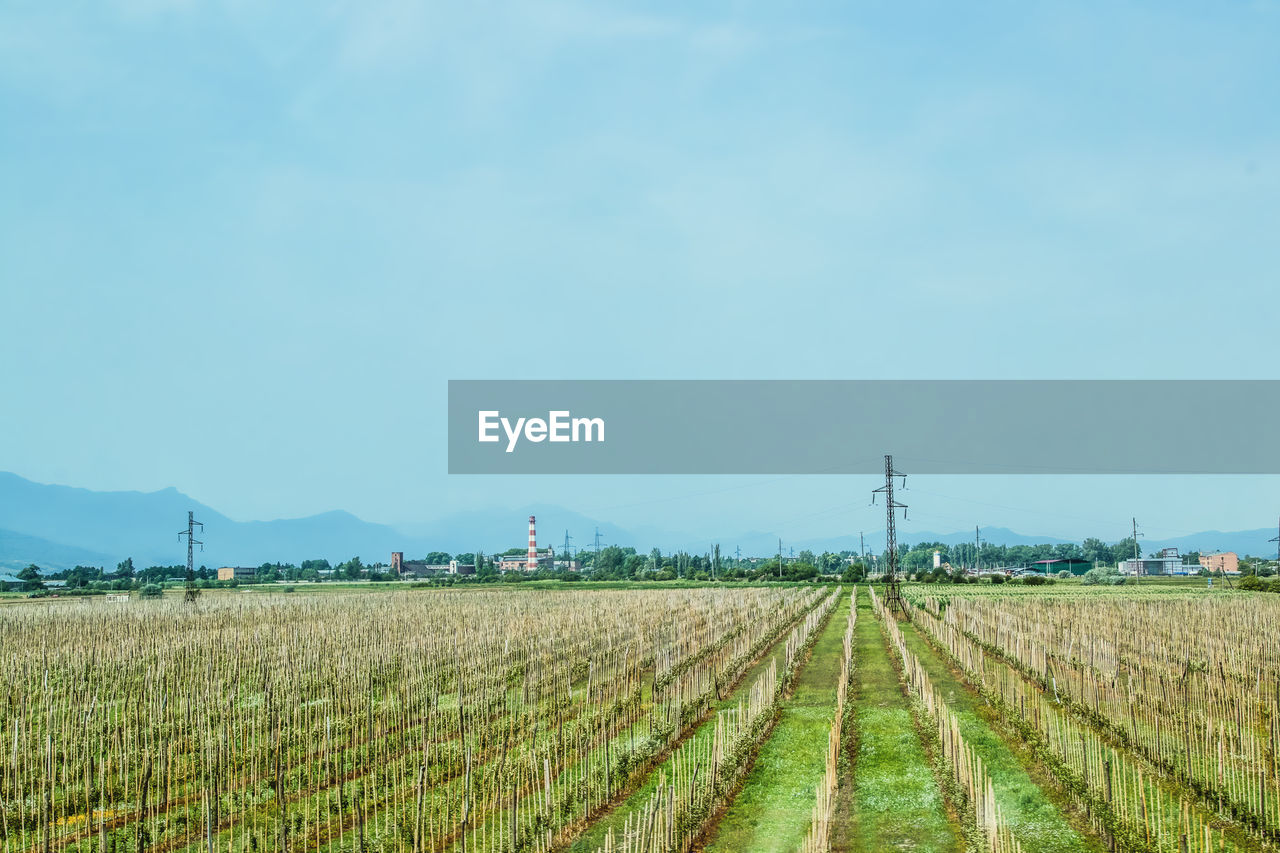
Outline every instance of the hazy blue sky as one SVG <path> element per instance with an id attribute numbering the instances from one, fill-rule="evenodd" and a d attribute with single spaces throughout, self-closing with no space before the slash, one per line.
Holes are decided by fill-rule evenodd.
<path id="1" fill-rule="evenodd" d="M 443 412 L 448 378 L 1276 378 L 1280 209 L 1280 4 L 730 3 L 612 6 L 597 3 L 225 2 L 126 0 L 79 3 L 15 2 L 0 5 L 0 467 L 33 479 L 102 489 L 178 487 L 237 518 L 275 518 L 344 507 L 368 519 L 407 523 L 454 509 L 548 501 L 625 524 L 663 524 L 693 531 L 775 529 L 800 538 L 876 527 L 863 478 L 447 478 Z M 1120 536 L 1135 512 L 1155 535 L 1272 524 L 1280 508 L 1278 478 L 981 478 L 911 483 L 920 526 L 959 530 L 977 521 L 1045 534 Z M 1120 412 L 1087 413 L 1128 429 Z M 1169 401 L 1192 418 L 1195 400 Z"/>

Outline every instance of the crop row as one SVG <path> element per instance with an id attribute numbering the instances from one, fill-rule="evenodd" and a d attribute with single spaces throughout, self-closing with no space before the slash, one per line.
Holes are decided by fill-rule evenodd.
<path id="1" fill-rule="evenodd" d="M 251 603 L 149 604 L 139 608 L 77 603 L 8 610 L 0 621 L 0 646 L 6 651 L 4 688 L 0 688 L 0 724 L 8 754 L 0 765 L 0 833 L 6 850 L 83 847 L 173 850 L 193 845 L 232 850 L 289 849 L 297 838 L 317 848 L 351 833 L 393 847 L 428 849 L 457 835 L 493 804 L 476 791 L 529 791 L 531 776 L 564 771 L 622 728 L 660 734 L 684 713 L 690 682 L 725 677 L 740 646 L 804 611 L 804 596 L 794 591 L 593 592 L 590 598 L 481 592 L 452 595 L 298 599 L 258 598 Z M 682 613 L 681 629 L 672 629 L 671 612 Z"/>
<path id="2" fill-rule="evenodd" d="M 874 610 L 887 632 L 893 649 L 897 652 L 908 689 L 920 702 L 925 714 L 936 729 L 939 754 L 951 774 L 948 787 L 957 810 L 967 818 L 971 827 L 980 835 L 983 848 L 988 853 L 1021 853 L 1022 848 L 1004 818 L 995 796 L 992 782 L 980 758 L 962 736 L 957 718 L 943 699 L 915 654 L 908 649 L 898 623 L 872 589 L 870 593 Z"/>
<path id="3" fill-rule="evenodd" d="M 668 774 L 664 774 L 647 802 L 627 816 L 620 837 L 609 831 L 598 853 L 684 853 L 689 850 L 748 769 L 762 737 L 772 723 L 780 701 L 795 677 L 801 656 L 809 648 L 842 592 L 839 588 L 824 598 L 786 638 L 783 676 L 778 675 L 776 657 L 754 683 L 748 697 L 735 707 L 717 712 L 713 738 L 690 739 L 673 755 Z"/>
<path id="4" fill-rule="evenodd" d="M 1213 814 L 1197 806 L 1161 777 L 1158 771 L 1058 701 L 957 625 L 958 618 L 949 612 L 957 604 L 954 598 L 940 616 L 936 601 L 912 612 L 913 622 L 960 667 L 965 676 L 1006 719 L 1061 782 L 1101 836 L 1109 840 L 1113 850 L 1170 853 L 1209 853 L 1215 850 L 1257 849 L 1253 844 L 1242 846 L 1222 832 Z"/>
<path id="5" fill-rule="evenodd" d="M 1276 764 L 1280 746 L 1280 607 L 1268 599 L 1131 598 L 1080 601 L 957 598 L 946 608 L 945 619 L 990 649 L 996 649 L 1053 694 L 1170 776 L 1192 789 L 1204 802 L 1227 812 L 1262 838 L 1280 842 L 1280 773 Z"/>
<path id="6" fill-rule="evenodd" d="M 853 644 L 857 613 L 856 600 L 857 592 L 856 587 L 851 594 L 852 598 L 842 644 L 842 659 L 839 680 L 837 684 L 836 703 L 829 732 L 827 751 L 823 777 L 817 784 L 809 828 L 804 839 L 796 853 L 829 853 L 832 844 L 834 811 L 839 781 L 839 758 L 843 745 L 844 721 L 853 660 Z"/>

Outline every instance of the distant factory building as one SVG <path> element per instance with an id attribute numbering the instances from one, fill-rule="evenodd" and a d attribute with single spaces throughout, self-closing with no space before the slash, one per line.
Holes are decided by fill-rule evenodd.
<path id="1" fill-rule="evenodd" d="M 539 569 L 550 569 L 556 567 L 557 563 L 553 549 L 549 547 L 544 550 L 538 550 L 517 554 L 502 555 L 495 558 L 500 569 L 506 571 L 531 571 Z"/>
<path id="2" fill-rule="evenodd" d="M 1231 574 L 1239 572 L 1238 557 L 1237 553 L 1228 551 L 1229 552 L 1217 552 L 1201 555 L 1199 559 L 1200 565 L 1212 572 L 1220 571 Z"/>
<path id="3" fill-rule="evenodd" d="M 444 574 L 467 575 L 475 574 L 476 568 L 474 564 L 464 564 L 455 559 L 443 564 L 433 564 L 422 561 L 407 561 L 403 559 L 403 552 L 391 552 L 391 572 L 401 578 L 410 578 L 434 576 Z"/>
<path id="4" fill-rule="evenodd" d="M 1061 558 L 1035 561 L 1031 565 L 1038 571 L 1049 573 L 1055 573 L 1065 570 L 1075 575 L 1083 575 L 1094 567 L 1094 563 L 1088 560 L 1076 558 Z"/>
<path id="5" fill-rule="evenodd" d="M 236 581 L 251 580 L 255 578 L 257 569 L 254 567 L 220 567 L 217 571 L 217 580 L 222 581 L 238 580 Z"/>
<path id="6" fill-rule="evenodd" d="M 1159 556 L 1154 557 L 1124 560 L 1119 564 L 1118 569 L 1121 574 L 1137 576 L 1158 575 L 1166 576 L 1188 574 L 1189 570 L 1184 564 L 1177 548 L 1166 548 L 1161 551 Z"/>

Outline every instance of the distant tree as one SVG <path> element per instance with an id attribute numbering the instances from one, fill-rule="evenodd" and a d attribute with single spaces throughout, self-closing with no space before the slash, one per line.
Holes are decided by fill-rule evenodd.
<path id="1" fill-rule="evenodd" d="M 425 560 L 428 564 L 435 565 L 441 565 L 449 563 L 452 558 L 451 554 L 447 552 L 432 551 L 427 554 Z"/>
<path id="2" fill-rule="evenodd" d="M 41 578 L 39 567 L 34 564 L 30 564 L 18 573 L 17 578 L 23 582 L 23 590 L 30 592 L 44 590 L 46 587 L 44 582 Z"/>
<path id="3" fill-rule="evenodd" d="M 866 577 L 867 569 L 863 563 L 859 562 L 848 564 L 841 576 L 842 583 L 856 583 L 861 581 Z"/>
<path id="4" fill-rule="evenodd" d="M 71 570 L 67 572 L 66 577 L 67 586 L 71 588 L 84 588 L 93 582 L 102 580 L 103 576 L 102 568 L 77 565 Z"/>
<path id="5" fill-rule="evenodd" d="M 600 550 L 593 574 L 597 579 L 617 579 L 625 576 L 625 569 L 624 564 L 628 556 L 625 550 L 616 546 L 606 546 Z M 635 549 L 631 549 L 633 554 Z"/>
<path id="6" fill-rule="evenodd" d="M 797 581 L 810 580 L 816 578 L 818 574 L 818 570 L 816 566 L 811 563 L 797 561 L 786 565 L 784 569 L 784 579 L 792 581 Z"/>
<path id="7" fill-rule="evenodd" d="M 1084 540 L 1081 550 L 1083 558 L 1091 562 L 1098 563 L 1106 563 L 1111 562 L 1112 555 L 1110 546 L 1106 545 L 1102 540 L 1094 537 L 1089 537 Z"/>
<path id="8" fill-rule="evenodd" d="M 343 576 L 349 579 L 354 580 L 361 578 L 365 571 L 365 569 L 359 557 L 355 556 L 346 562 L 341 564 L 337 568 L 339 573 Z M 448 555 L 446 555 L 446 563 L 448 559 Z"/>
<path id="9" fill-rule="evenodd" d="M 130 557 L 123 561 L 117 564 L 117 569 L 114 575 L 117 578 L 131 579 L 135 576 L 135 571 L 132 558 Z"/>
<path id="10" fill-rule="evenodd" d="M 771 579 L 778 580 L 781 576 L 779 559 L 775 557 L 771 559 L 755 566 L 753 573 L 753 578 L 758 579 Z"/>
<path id="11" fill-rule="evenodd" d="M 1084 552 L 1081 546 L 1071 543 L 1061 543 L 1053 546 L 1052 557 L 1058 559 L 1080 559 L 1084 558 Z"/>
<path id="12" fill-rule="evenodd" d="M 151 583 L 162 583 L 167 577 L 171 568 L 167 566 L 151 566 L 136 573 L 136 579 L 143 585 Z M 179 569 L 183 573 L 186 569 Z"/>
<path id="13" fill-rule="evenodd" d="M 163 595 L 163 588 L 158 584 L 150 583 L 142 586 L 139 595 L 142 598 L 161 598 Z"/>
<path id="14" fill-rule="evenodd" d="M 1116 565 L 1125 560 L 1132 559 L 1135 553 L 1135 539 L 1131 536 L 1121 540 L 1111 547 L 1110 552 L 1110 558 L 1109 562 Z"/>

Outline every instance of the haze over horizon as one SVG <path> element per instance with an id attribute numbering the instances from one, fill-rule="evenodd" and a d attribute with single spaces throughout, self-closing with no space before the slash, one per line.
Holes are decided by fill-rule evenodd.
<path id="1" fill-rule="evenodd" d="M 1277 378 L 1275 269 L 1280 261 L 1280 114 L 1273 108 L 1280 4 L 1128 6 L 1056 3 L 962 7 L 933 3 L 832 6 L 517 4 L 505 8 L 432 6 L 393 0 L 327 5 L 121 0 L 68 7 L 10 3 L 0 14 L 0 182 L 0 287 L 3 297 L 0 386 L 0 468 L 33 480 L 103 490 L 179 489 L 239 520 L 300 517 L 335 509 L 398 526 L 462 511 L 550 503 L 634 527 L 673 526 L 707 537 L 778 528 L 797 540 L 881 526 L 870 477 L 448 477 L 445 459 L 445 383 L 452 378 Z M 1134 514 L 1149 537 L 1272 526 L 1280 512 L 1280 477 L 908 477 L 908 524 L 939 531 L 991 524 L 1067 538 L 1125 535 Z M 1172 399 L 1167 412 L 1069 412 L 1135 430 L 1149 417 L 1232 417 Z"/>
<path id="2" fill-rule="evenodd" d="M 565 525 L 571 527 L 574 548 L 590 547 L 590 524 L 605 524 L 603 543 L 702 551 L 716 541 L 729 548 L 734 543 L 768 541 L 769 552 L 775 537 L 785 537 L 792 548 L 827 547 L 835 539 L 866 534 L 869 549 L 883 537 L 883 504 L 855 500 L 804 515 L 781 515 L 758 526 L 695 528 L 671 521 L 673 514 L 648 516 L 658 520 L 635 523 L 628 512 L 597 514 L 587 508 L 533 500 L 472 510 L 444 507 L 436 514 L 402 524 L 354 513 L 339 505 L 311 516 L 277 516 L 266 519 L 241 519 L 223 514 L 217 506 L 172 486 L 150 492 L 94 491 L 62 484 L 22 483 L 39 491 L 55 484 L 83 498 L 181 498 L 185 501 L 165 500 L 165 507 L 176 517 L 186 508 L 208 507 L 236 525 L 260 525 L 319 519 L 335 514 L 403 536 L 416 547 L 454 551 L 475 546 L 474 539 L 486 538 L 483 546 L 493 548 L 504 534 L 517 545 L 529 511 L 541 516 L 541 543 L 558 544 Z M 974 529 L 960 516 L 936 511 L 938 506 L 953 513 L 972 509 L 986 540 L 992 531 L 1017 542 L 1076 542 L 1092 536 L 1112 542 L 1129 537 L 1133 521 L 1074 514 L 1044 514 L 967 498 L 929 488 L 908 488 L 896 497 L 911 501 L 907 516 L 897 519 L 900 541 L 915 542 L 937 538 L 968 540 Z M 1144 546 L 1211 533 L 1274 529 L 1275 521 L 1254 525 L 1203 525 L 1183 531 L 1148 522 L 1145 514 L 1138 527 Z M 46 512 L 40 536 L 78 547 L 76 531 L 83 518 L 72 514 L 61 525 L 55 512 Z M 17 475 L 0 470 L 0 508 L 16 499 L 7 487 Z M 669 497 L 659 503 L 673 507 L 682 501 L 714 498 L 721 491 Z M 756 480 L 732 491 L 769 488 L 769 480 Z M 137 533 L 138 545 L 147 554 L 153 533 Z M 154 517 L 156 531 L 167 533 L 173 519 Z M 462 521 L 467 533 L 451 537 L 449 527 Z M 1270 552 L 1270 545 L 1251 548 L 1260 555 Z M 869 489 L 875 486 L 873 478 L 848 478 L 866 481 Z M 953 478 L 962 486 L 974 478 Z M 1206 547 L 1229 547 L 1214 541 Z M 912 478 L 926 484 L 930 478 Z M 153 504 L 147 515 L 156 516 Z M 349 523 L 339 519 L 338 528 Z"/>

